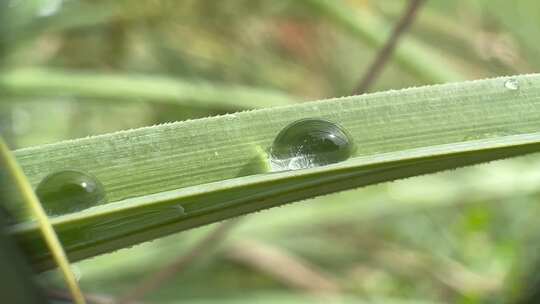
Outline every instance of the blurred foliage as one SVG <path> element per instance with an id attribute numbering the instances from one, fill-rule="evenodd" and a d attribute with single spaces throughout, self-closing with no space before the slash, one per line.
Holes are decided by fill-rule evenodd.
<path id="1" fill-rule="evenodd" d="M 462 170 L 396 182 L 327 196 L 249 216 L 216 251 L 204 254 L 190 267 L 146 298 L 149 303 L 174 303 L 183 299 L 193 303 L 312 302 L 451 303 L 503 303 L 535 293 L 539 271 L 537 250 L 539 205 L 540 157 L 530 156 Z M 228 85 L 239 85 L 281 92 L 305 100 L 348 95 L 377 51 L 310 6 L 308 1 L 233 0 L 225 1 L 201 0 L 130 0 L 108 1 L 74 0 L 0 0 L 0 68 L 13 70 L 31 67 L 56 68 L 107 74 L 133 73 Z M 428 0 L 407 36 L 428 46 L 446 61 L 438 68 L 459 70 L 468 79 L 537 71 L 540 67 L 540 45 L 536 42 L 540 21 L 540 2 L 491 0 L 458 1 Z M 14 147 L 23 147 L 170 121 L 203 117 L 238 110 L 225 104 L 214 109 L 158 103 L 148 100 L 133 102 L 65 95 L 23 96 L 8 94 L 0 88 L 0 130 Z M 84 291 L 114 297 L 122 295 L 139 281 L 184 253 L 211 228 L 205 227 L 75 264 Z M 348 0 L 339 2 L 348 9 L 379 17 L 392 25 L 407 1 Z M 389 62 L 373 90 L 379 90 L 421 85 L 422 81 L 394 62 Z M 294 277 L 299 264 L 325 279 L 326 285 L 297 285 L 295 280 L 267 270 L 274 268 L 291 269 L 290 276 Z M 57 272 L 39 274 L 39 281 L 46 286 L 61 286 Z M 237 255 L 238 246 L 258 248 L 251 258 Z M 314 279 L 300 276 L 305 282 Z"/>

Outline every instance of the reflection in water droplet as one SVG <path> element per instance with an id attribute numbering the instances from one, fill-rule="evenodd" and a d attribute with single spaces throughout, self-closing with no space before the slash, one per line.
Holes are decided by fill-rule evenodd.
<path id="1" fill-rule="evenodd" d="M 272 171 L 294 170 L 315 167 L 340 162 L 350 158 L 354 151 L 354 146 L 353 141 L 347 131 L 340 126 L 332 122 L 320 119 L 313 119 L 302 119 L 294 122 L 282 129 L 275 139 L 271 148 L 270 155 L 270 163 Z"/>
<path id="2" fill-rule="evenodd" d="M 101 183 L 94 177 L 86 173 L 74 170 L 65 170 L 50 174 L 43 179 L 36 188 L 36 193 L 42 204 L 46 212 L 50 215 L 59 215 L 74 212 L 88 208 L 106 201 L 106 197 L 104 189 Z"/>
<path id="3" fill-rule="evenodd" d="M 518 90 L 519 88 L 519 84 L 518 80 L 514 79 L 507 79 L 504 84 L 505 88 L 509 89 L 510 90 Z"/>

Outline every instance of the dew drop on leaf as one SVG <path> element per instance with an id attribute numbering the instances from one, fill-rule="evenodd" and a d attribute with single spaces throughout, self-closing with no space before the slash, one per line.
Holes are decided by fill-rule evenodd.
<path id="1" fill-rule="evenodd" d="M 504 84 L 505 88 L 509 90 L 513 90 L 514 91 L 519 89 L 519 82 L 515 79 L 507 79 Z"/>
<path id="2" fill-rule="evenodd" d="M 354 146 L 352 138 L 344 128 L 335 123 L 322 119 L 308 118 L 293 122 L 282 129 L 276 137 L 270 151 L 270 162 L 272 171 L 295 170 L 309 168 L 326 165 L 343 161 L 348 159 L 354 152 Z"/>
<path id="3" fill-rule="evenodd" d="M 48 215 L 59 215 L 79 211 L 97 205 L 106 201 L 106 197 L 103 185 L 96 178 L 89 174 L 80 171 L 72 170 L 65 170 L 53 173 L 45 177 L 39 184 L 36 189 L 36 194 Z"/>

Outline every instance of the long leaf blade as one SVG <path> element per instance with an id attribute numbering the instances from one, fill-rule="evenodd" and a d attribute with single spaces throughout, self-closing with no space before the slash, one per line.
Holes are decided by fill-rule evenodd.
<path id="1" fill-rule="evenodd" d="M 430 147 L 357 158 L 342 164 L 311 169 L 270 174 L 261 174 L 201 185 L 129 199 L 98 207 L 74 214 L 56 217 L 52 221 L 62 238 L 62 242 L 69 253 L 71 259 L 77 260 L 129 246 L 165 235 L 291 202 L 339 191 L 414 176 L 540 151 L 540 133 L 535 133 L 469 142 Z M 36 236 L 38 228 L 34 223 L 25 223 L 12 228 L 11 232 L 16 236 L 39 268 L 45 269 L 52 266 L 51 261 L 46 249 Z"/>
<path id="2" fill-rule="evenodd" d="M 389 180 L 433 172 L 538 151 L 538 133 L 540 129 L 540 75 L 535 74 L 393 91 L 300 104 L 286 107 L 258 110 L 133 130 L 20 150 L 15 153 L 34 186 L 47 174 L 61 169 L 72 168 L 90 172 L 98 177 L 105 186 L 111 203 L 86 210 L 76 214 L 61 216 L 53 219 L 70 257 L 76 260 L 117 249 L 174 232 L 292 201 Z M 308 170 L 267 174 L 265 152 L 280 128 L 294 120 L 308 117 L 322 117 L 339 123 L 348 129 L 357 144 L 357 156 L 340 164 Z M 50 267 L 50 260 L 36 237 L 31 224 L 21 223 L 12 231 L 25 245 L 36 264 L 44 268 Z"/>
<path id="3" fill-rule="evenodd" d="M 293 103 L 294 99 L 286 94 L 267 89 L 260 89 L 244 86 L 207 83 L 160 76 L 153 76 L 91 73 L 66 70 L 38 68 L 20 68 L 15 70 L 5 71 L 0 75 L 0 88 L 6 94 L 18 97 L 47 96 L 69 96 L 107 100 L 146 101 L 175 104 L 184 106 L 204 108 L 227 107 L 231 109 L 249 109 L 258 108 L 262 105 L 269 106 L 287 105 Z"/>

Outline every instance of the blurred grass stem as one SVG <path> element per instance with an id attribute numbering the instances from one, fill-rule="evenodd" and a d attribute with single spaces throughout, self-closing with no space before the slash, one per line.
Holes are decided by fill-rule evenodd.
<path id="1" fill-rule="evenodd" d="M 227 234 L 239 221 L 239 219 L 233 219 L 220 224 L 212 231 L 208 233 L 205 237 L 198 241 L 188 252 L 174 260 L 172 263 L 167 264 L 159 270 L 144 278 L 123 296 L 118 300 L 117 304 L 131 304 L 140 299 L 149 293 L 160 287 L 174 276 L 186 269 L 189 265 L 203 254 L 207 254 L 210 250 L 214 248 L 224 239 Z"/>
<path id="2" fill-rule="evenodd" d="M 14 183 L 40 227 L 41 232 L 51 253 L 53 258 L 58 266 L 72 295 L 74 303 L 79 304 L 86 304 L 85 299 L 70 266 L 67 256 L 52 225 L 39 200 L 36 195 L 22 170 L 4 142 L 0 137 L 0 156 L 7 169 L 13 177 Z"/>
<path id="3" fill-rule="evenodd" d="M 377 54 L 374 60 L 361 80 L 358 86 L 354 91 L 355 94 L 361 94 L 366 92 L 382 71 L 386 62 L 390 59 L 399 40 L 411 25 L 415 18 L 420 7 L 425 0 L 410 0 L 408 6 L 398 22 L 395 26 L 390 36 L 382 48 Z"/>

